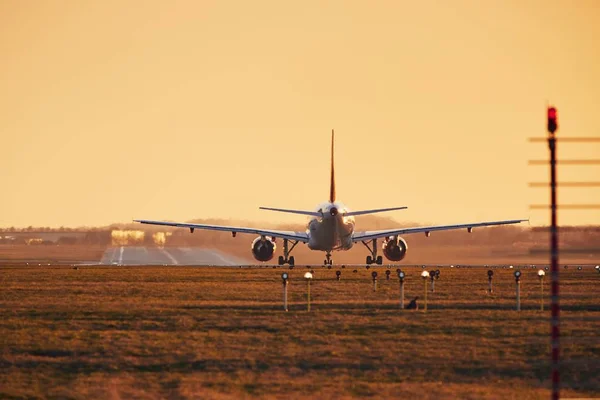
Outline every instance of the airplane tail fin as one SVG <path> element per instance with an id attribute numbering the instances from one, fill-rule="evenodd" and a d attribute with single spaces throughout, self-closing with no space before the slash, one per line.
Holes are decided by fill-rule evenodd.
<path id="1" fill-rule="evenodd" d="M 331 166 L 330 187 L 330 193 L 329 200 L 332 204 L 335 200 L 336 195 L 335 188 L 335 182 L 334 161 L 334 131 L 332 128 L 331 145 Z"/>

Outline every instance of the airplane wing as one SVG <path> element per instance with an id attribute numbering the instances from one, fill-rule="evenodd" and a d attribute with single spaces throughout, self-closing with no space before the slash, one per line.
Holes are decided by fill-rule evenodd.
<path id="1" fill-rule="evenodd" d="M 235 233 L 245 233 L 269 236 L 307 243 L 308 241 L 308 236 L 306 232 L 285 231 L 277 230 L 260 229 L 243 227 L 238 227 L 214 225 L 203 224 L 185 223 L 161 221 L 145 220 L 133 220 L 135 222 L 146 224 L 188 228 L 193 232 L 194 229 L 198 229 L 230 232 Z"/>
<path id="2" fill-rule="evenodd" d="M 529 220 L 505 220 L 503 221 L 483 222 L 463 224 L 453 225 L 447 225 L 423 227 L 404 228 L 383 230 L 356 232 L 353 236 L 353 242 L 357 242 L 397 235 L 401 235 L 417 233 L 425 233 L 427 234 L 434 231 L 452 230 L 461 229 L 468 229 L 470 232 L 473 228 L 480 227 L 514 224 L 527 221 Z"/>

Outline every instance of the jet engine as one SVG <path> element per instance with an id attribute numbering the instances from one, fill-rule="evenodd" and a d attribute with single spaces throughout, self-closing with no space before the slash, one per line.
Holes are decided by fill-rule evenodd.
<path id="1" fill-rule="evenodd" d="M 256 260 L 265 262 L 271 260 L 273 257 L 276 247 L 275 240 L 268 236 L 260 236 L 255 239 L 252 243 L 251 248 L 253 256 Z"/>
<path id="2" fill-rule="evenodd" d="M 387 259 L 391 261 L 398 261 L 402 260 L 405 256 L 407 251 L 407 244 L 405 240 L 398 236 L 390 236 L 383 241 L 382 248 L 384 254 Z"/>

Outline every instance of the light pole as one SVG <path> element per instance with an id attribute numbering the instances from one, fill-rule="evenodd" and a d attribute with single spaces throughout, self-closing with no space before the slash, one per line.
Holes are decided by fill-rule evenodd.
<path id="1" fill-rule="evenodd" d="M 488 273 L 488 293 L 491 294 L 492 292 L 492 281 L 494 272 L 492 270 L 488 270 L 487 275 Z"/>
<path id="2" fill-rule="evenodd" d="M 375 271 L 372 272 L 373 287 L 373 291 L 376 291 L 377 289 L 377 272 Z"/>
<path id="3" fill-rule="evenodd" d="M 404 309 L 404 282 L 405 274 L 403 271 L 399 270 L 397 272 L 400 284 L 400 308 L 403 309 Z"/>
<path id="4" fill-rule="evenodd" d="M 310 312 L 311 305 L 310 302 L 310 283 L 313 277 L 313 274 L 309 272 L 306 272 L 304 275 L 305 280 L 306 278 L 307 284 L 307 311 Z"/>
<path id="5" fill-rule="evenodd" d="M 428 271 L 423 271 L 421 274 L 422 279 L 423 277 L 424 285 L 424 312 L 428 311 L 427 310 L 427 279 L 428 279 L 430 275 Z"/>
<path id="6" fill-rule="evenodd" d="M 520 297 L 520 282 L 521 272 L 518 270 L 514 272 L 514 274 L 516 285 L 516 310 L 519 311 L 521 310 Z"/>
<path id="7" fill-rule="evenodd" d="M 540 269 L 539 271 L 538 269 L 538 276 L 540 280 L 540 294 L 541 292 L 540 299 L 540 308 L 542 312 L 544 309 L 544 295 L 543 282 L 545 274 L 544 270 Z"/>
<path id="8" fill-rule="evenodd" d="M 284 311 L 288 311 L 287 291 L 288 281 L 288 275 L 285 271 L 281 276 L 282 277 L 283 289 L 283 297 L 284 307 Z"/>

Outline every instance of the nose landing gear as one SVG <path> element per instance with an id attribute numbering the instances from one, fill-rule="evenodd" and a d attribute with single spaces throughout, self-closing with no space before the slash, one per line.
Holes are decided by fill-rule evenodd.
<path id="1" fill-rule="evenodd" d="M 332 265 L 331 254 L 330 252 L 326 252 L 326 259 L 324 261 L 324 265 L 328 265 L 330 266 Z"/>

